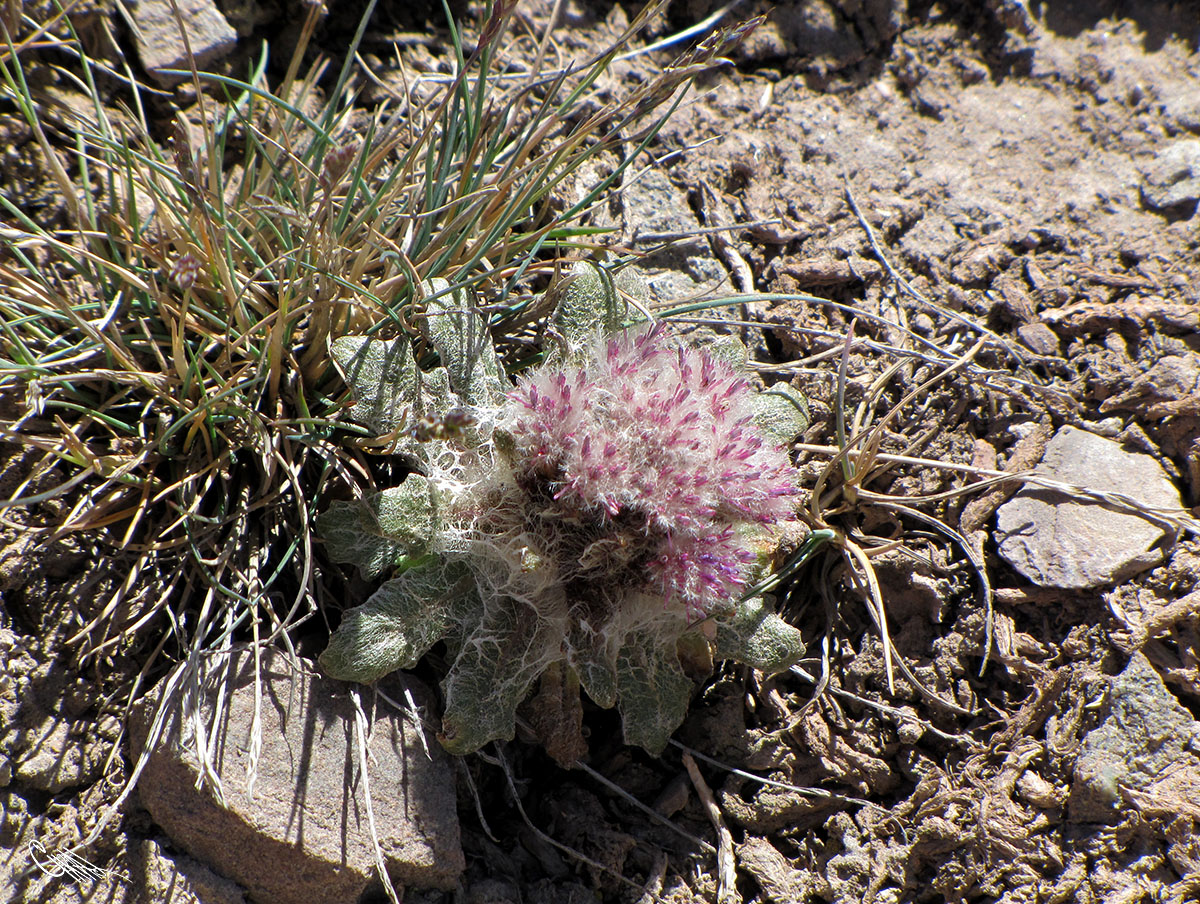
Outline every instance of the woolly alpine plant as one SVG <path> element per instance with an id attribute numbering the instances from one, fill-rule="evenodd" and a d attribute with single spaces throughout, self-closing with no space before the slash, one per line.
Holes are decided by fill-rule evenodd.
<path id="1" fill-rule="evenodd" d="M 708 351 L 683 346 L 660 324 L 619 330 L 614 286 L 591 264 L 580 265 L 555 317 L 558 326 L 589 321 L 579 309 L 606 308 L 589 320 L 608 330 L 567 333 L 564 352 L 512 386 L 501 376 L 482 325 L 461 299 L 433 303 L 426 323 L 442 367 L 422 372 L 410 358 L 406 342 L 347 337 L 333 347 L 357 399 L 352 414 L 378 432 L 396 435 L 415 469 L 400 486 L 358 502 L 335 502 L 319 523 L 333 558 L 356 563 L 369 577 L 399 569 L 364 605 L 347 611 L 320 663 L 334 677 L 369 682 L 396 668 L 410 668 L 439 640 L 447 645 L 442 744 L 455 753 L 471 752 L 490 740 L 513 737 L 520 717 L 555 758 L 568 765 L 583 756 L 581 688 L 599 706 L 619 708 L 626 741 L 658 752 L 683 719 L 694 684 L 688 675 L 711 669 L 713 658 L 731 658 L 770 672 L 789 667 L 804 653 L 799 634 L 775 615 L 764 599 L 744 592 L 765 571 L 781 525 L 791 520 L 797 477 L 782 445 L 803 428 L 803 399 L 789 389 L 756 394 L 735 361 L 745 350 L 728 343 Z M 431 407 L 441 405 L 465 428 L 430 430 Z"/>
<path id="2" fill-rule="evenodd" d="M 497 511 L 516 514 L 512 524 L 488 518 L 487 528 L 510 536 L 533 537 L 573 609 L 613 611 L 628 594 L 656 595 L 692 622 L 729 609 L 743 588 L 750 566 L 758 560 L 746 533 L 735 529 L 743 523 L 770 525 L 792 518 L 788 497 L 796 493 L 795 473 L 784 453 L 765 444 L 754 425 L 749 384 L 729 365 L 700 350 L 671 346 L 662 324 L 640 332 L 601 338 L 581 365 L 543 367 L 509 396 L 511 481 L 500 493 L 507 498 Z"/>

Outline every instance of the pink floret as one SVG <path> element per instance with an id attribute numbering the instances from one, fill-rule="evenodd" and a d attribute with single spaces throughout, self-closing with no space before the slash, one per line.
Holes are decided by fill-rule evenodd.
<path id="1" fill-rule="evenodd" d="M 646 551 L 646 585 L 685 605 L 690 618 L 700 618 L 739 595 L 754 556 L 734 528 L 739 523 L 771 524 L 793 518 L 790 498 L 798 492 L 796 474 L 784 450 L 767 445 L 753 424 L 752 390 L 731 366 L 703 351 L 673 345 L 661 325 L 598 341 L 586 363 L 540 369 L 510 394 L 516 414 L 513 430 L 519 480 L 541 484 L 565 514 L 590 524 L 618 521 L 626 528 L 633 524 L 634 541 L 655 545 Z"/>

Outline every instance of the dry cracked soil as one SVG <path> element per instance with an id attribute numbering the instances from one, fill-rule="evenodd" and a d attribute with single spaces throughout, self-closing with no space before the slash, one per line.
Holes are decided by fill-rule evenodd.
<path id="1" fill-rule="evenodd" d="M 845 409 L 878 430 L 879 451 L 898 456 L 830 518 L 870 549 L 895 651 L 912 673 L 890 675 L 865 591 L 834 553 L 812 562 L 786 593 L 785 612 L 810 638 L 810 660 L 773 680 L 726 668 L 699 690 L 678 738 L 699 764 L 692 781 L 679 746 L 656 758 L 622 747 L 609 714 L 588 711 L 591 773 L 560 769 L 519 739 L 504 750 L 511 784 L 493 758 L 470 757 L 458 765 L 458 812 L 466 864 L 454 891 L 406 889 L 405 902 L 933 902 L 1126 904 L 1200 901 L 1200 543 L 1195 516 L 1200 490 L 1200 5 L 1188 2 L 795 0 L 736 4 L 728 17 L 766 16 L 727 64 L 704 76 L 650 148 L 654 160 L 593 216 L 619 249 L 637 252 L 660 299 L 758 292 L 731 313 L 774 378 L 790 378 L 810 396 L 814 421 L 796 452 L 814 482 L 831 459 L 841 366 Z M 31 855 L 66 849 L 87 834 L 132 767 L 122 714 L 104 694 L 111 676 L 76 670 L 65 643 L 81 612 L 126 576 L 78 536 L 32 544 L 11 511 L 0 533 L 0 898 L 37 902 L 240 901 L 246 891 L 194 860 L 132 799 L 85 857 L 97 874 L 30 870 Z M 449 49 L 438 10 L 382 2 L 361 49 L 379 80 L 362 88 L 361 104 L 377 103 L 401 58 L 416 71 L 445 68 Z M 579 59 L 619 34 L 632 12 L 624 2 L 522 2 L 522 26 L 539 38 L 556 10 L 555 54 Z M 4 193 L 42 223 L 63 216 L 28 129 L 7 102 L 0 107 Z M 287 43 L 296 14 L 285 1 L 217 4 L 240 38 L 223 64 L 235 71 L 257 40 Z M 1040 464 L 1049 478 L 1109 494 L 1084 498 L 1009 481 L 955 494 L 987 470 L 1016 473 Z M 675 34 L 717 12 L 718 0 L 679 0 L 655 21 L 643 44 Z M 1158 480 L 1166 512 L 1143 538 L 1125 501 Z M 618 62 L 597 96 L 672 59 L 671 47 Z M 336 54 L 360 11 L 331 11 L 316 44 Z M 6 444 L 0 498 L 15 492 L 32 453 Z M 18 393 L 1 400 L 10 421 L 25 403 Z M 1016 496 L 1042 505 L 1004 511 Z"/>

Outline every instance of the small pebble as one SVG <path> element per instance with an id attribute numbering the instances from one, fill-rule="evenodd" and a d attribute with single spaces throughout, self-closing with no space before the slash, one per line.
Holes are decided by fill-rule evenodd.
<path id="1" fill-rule="evenodd" d="M 1145 169 L 1141 191 L 1146 204 L 1158 210 L 1200 200 L 1200 140 L 1190 139 L 1175 142 L 1159 153 Z"/>
<path id="2" fill-rule="evenodd" d="M 1060 354 L 1060 346 L 1058 337 L 1050 327 L 1043 323 L 1036 322 L 1023 325 L 1017 328 L 1017 335 L 1021 342 L 1034 353 L 1043 357 L 1056 356 Z"/>

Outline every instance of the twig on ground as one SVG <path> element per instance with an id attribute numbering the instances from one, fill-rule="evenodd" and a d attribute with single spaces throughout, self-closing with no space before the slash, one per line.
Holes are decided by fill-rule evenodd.
<path id="1" fill-rule="evenodd" d="M 361 700 L 359 689 L 353 686 L 350 690 L 350 696 L 355 712 L 355 737 L 358 747 L 359 768 L 368 822 L 369 833 L 372 843 L 376 866 L 380 880 L 389 899 L 394 904 L 400 904 L 400 899 L 388 873 L 376 829 L 370 785 L 369 741 L 370 737 L 370 728 Z"/>
<path id="2" fill-rule="evenodd" d="M 708 842 L 686 831 L 664 816 L 653 808 L 646 805 L 614 782 L 581 761 L 575 766 L 590 776 L 655 821 L 669 828 L 698 847 L 710 853 L 716 853 L 716 849 Z"/>
<path id="3" fill-rule="evenodd" d="M 732 904 L 741 900 L 736 888 L 736 869 L 733 846 L 732 836 L 725 824 L 720 810 L 711 791 L 700 772 L 692 756 L 685 750 L 682 754 L 682 760 L 705 811 L 713 826 L 718 839 L 717 854 L 717 879 L 718 883 L 717 900 L 718 904 Z"/>

